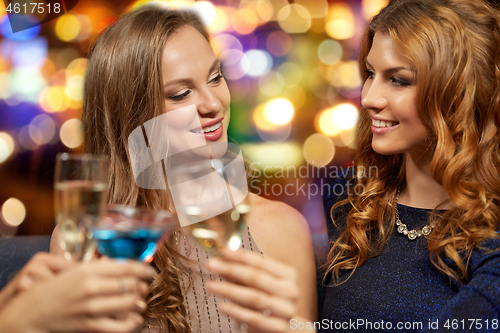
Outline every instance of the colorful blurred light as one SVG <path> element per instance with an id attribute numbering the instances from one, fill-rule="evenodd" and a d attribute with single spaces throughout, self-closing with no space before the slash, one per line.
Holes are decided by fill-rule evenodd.
<path id="1" fill-rule="evenodd" d="M 272 130 L 268 131 L 264 130 L 260 127 L 256 127 L 256 130 L 258 135 L 263 141 L 274 142 L 282 142 L 286 140 L 290 136 L 291 132 L 291 123 L 288 123 L 281 126 L 275 126 Z"/>
<path id="2" fill-rule="evenodd" d="M 312 19 L 313 18 L 321 18 L 325 17 L 328 12 L 328 4 L 327 0 L 295 0 L 294 3 L 303 6 L 309 13 Z"/>
<path id="3" fill-rule="evenodd" d="M 246 35 L 251 33 L 257 28 L 258 24 L 258 20 L 257 15 L 252 11 L 247 9 L 238 10 L 232 17 L 231 22 L 233 27 L 236 32 L 241 35 Z"/>
<path id="4" fill-rule="evenodd" d="M 277 126 L 274 124 L 268 121 L 268 120 L 264 115 L 264 104 L 260 104 L 255 107 L 255 108 L 252 114 L 252 118 L 256 128 L 260 129 L 264 131 L 270 131 L 274 130 Z"/>
<path id="5" fill-rule="evenodd" d="M 40 146 L 35 142 L 33 141 L 30 134 L 29 125 L 26 125 L 21 128 L 18 134 L 18 141 L 21 147 L 26 150 L 34 150 L 38 148 Z"/>
<path id="6" fill-rule="evenodd" d="M 278 72 L 283 78 L 285 86 L 292 86 L 297 85 L 301 82 L 302 78 L 302 71 L 300 67 L 297 63 L 293 62 L 286 62 L 281 64 L 278 68 Z"/>
<path id="7" fill-rule="evenodd" d="M 356 128 L 353 127 L 353 128 L 346 130 L 341 131 L 339 135 L 339 137 L 343 145 L 353 149 L 355 148 L 356 140 Z"/>
<path id="8" fill-rule="evenodd" d="M 340 64 L 336 69 L 332 81 L 332 85 L 338 88 L 343 87 L 349 89 L 354 89 L 359 88 L 362 84 L 361 76 L 360 75 L 358 63 L 355 61 L 350 61 L 345 63 Z"/>
<path id="9" fill-rule="evenodd" d="M 81 23 L 78 18 L 74 15 L 68 14 L 59 17 L 56 22 L 55 31 L 57 37 L 61 40 L 67 42 L 71 41 L 77 38 L 80 32 L 81 28 Z"/>
<path id="10" fill-rule="evenodd" d="M 311 16 L 305 7 L 297 4 L 291 4 L 284 7 L 278 12 L 278 21 L 281 28 L 286 32 L 290 34 L 295 33 L 303 33 L 307 31 L 311 26 Z"/>
<path id="11" fill-rule="evenodd" d="M 296 85 L 294 86 L 288 86 L 282 94 L 282 98 L 283 97 L 291 101 L 294 106 L 296 110 L 301 108 L 305 103 L 306 99 L 306 94 L 304 90 L 301 86 Z"/>
<path id="12" fill-rule="evenodd" d="M 259 77 L 259 88 L 261 93 L 265 95 L 270 97 L 278 95 L 283 91 L 284 85 L 284 81 L 282 75 L 275 71 L 271 71 L 263 76 Z"/>
<path id="13" fill-rule="evenodd" d="M 83 100 L 84 78 L 84 77 L 79 75 L 75 75 L 70 77 L 67 81 L 66 87 L 65 89 L 65 93 L 71 100 L 79 102 Z"/>
<path id="14" fill-rule="evenodd" d="M 242 144 L 243 150 L 247 152 L 251 159 L 257 163 L 251 164 L 256 168 L 261 170 L 265 168 L 268 171 L 279 168 L 302 165 L 303 161 L 302 153 L 300 145 L 296 142 L 287 141 L 278 143 L 273 142 L 259 143 L 248 143 Z"/>
<path id="15" fill-rule="evenodd" d="M 324 134 L 332 137 L 338 135 L 341 131 L 345 130 L 349 130 L 355 127 L 359 116 L 357 108 L 353 104 L 349 103 L 341 103 L 325 110 L 318 114 L 316 121 L 316 126 L 319 131 Z"/>
<path id="16" fill-rule="evenodd" d="M 83 129 L 81 121 L 78 119 L 74 118 L 68 120 L 61 126 L 59 135 L 61 140 L 63 144 L 69 148 L 75 148 L 79 146 L 83 143 L 83 133 L 82 129 Z"/>
<path id="17" fill-rule="evenodd" d="M 355 23 L 354 16 L 350 7 L 343 3 L 336 3 L 331 5 L 328 13 L 326 18 L 325 31 L 329 37 L 339 40 L 343 40 L 348 39 L 353 37 L 355 33 Z"/>
<path id="18" fill-rule="evenodd" d="M 5 38 L 7 39 L 19 41 L 25 41 L 30 40 L 36 37 L 39 33 L 41 29 L 40 25 L 35 26 L 31 28 L 13 33 L 8 16 L 9 15 L 4 15 L 0 22 L 0 31 Z M 35 22 L 39 22 L 36 18 L 30 15 L 22 15 L 23 19 Z"/>
<path id="19" fill-rule="evenodd" d="M 389 0 L 362 0 L 361 4 L 363 17 L 367 20 L 369 20 L 375 15 L 384 7 L 389 3 Z"/>
<path id="20" fill-rule="evenodd" d="M 221 57 L 222 53 L 228 50 L 233 49 L 241 52 L 243 51 L 243 47 L 240 41 L 235 37 L 229 34 L 221 34 L 211 39 L 211 44 L 214 50 L 214 53 L 219 57 Z"/>
<path id="21" fill-rule="evenodd" d="M 68 101 L 65 97 L 65 87 L 61 86 L 55 86 L 51 87 L 44 88 L 40 93 L 39 98 L 39 103 L 43 110 L 47 112 L 56 112 L 65 111 L 68 107 Z"/>
<path id="22" fill-rule="evenodd" d="M 303 147 L 303 155 L 306 161 L 311 165 L 317 167 L 322 167 L 328 164 L 333 158 L 335 154 L 335 147 L 331 139 L 322 134 L 316 133 L 308 137 L 305 141 Z"/>
<path id="23" fill-rule="evenodd" d="M 15 147 L 14 138 L 13 140 L 12 136 L 5 132 L 0 132 L 0 163 L 2 163 L 14 153 Z"/>
<path id="24" fill-rule="evenodd" d="M 207 25 L 207 28 L 211 34 L 217 34 L 222 32 L 228 29 L 229 25 L 229 16 L 227 12 L 227 11 L 222 8 L 218 7 L 215 7 L 215 14 L 214 18 L 211 22 L 211 23 Z"/>
<path id="25" fill-rule="evenodd" d="M 191 10 L 194 10 L 199 15 L 203 22 L 205 26 L 207 26 L 211 24 L 214 20 L 216 16 L 216 11 L 215 7 L 211 2 L 207 1 L 197 1 L 192 5 Z"/>
<path id="26" fill-rule="evenodd" d="M 271 55 L 267 52 L 262 50 L 251 50 L 245 53 L 249 63 L 249 67 L 246 71 L 249 76 L 261 76 L 269 72 L 270 69 L 272 68 L 273 62 Z"/>
<path id="27" fill-rule="evenodd" d="M 318 46 L 317 54 L 319 58 L 323 63 L 327 65 L 331 65 L 336 63 L 342 59 L 343 54 L 343 50 L 341 44 L 336 41 L 328 39 L 330 40 L 325 40 Z"/>
<path id="28" fill-rule="evenodd" d="M 42 114 L 35 117 L 31 122 L 29 126 L 29 131 L 31 139 L 38 145 L 43 145 L 48 143 L 52 140 L 55 135 L 56 131 L 56 125 L 53 119 L 49 116 L 45 114 Z"/>
<path id="29" fill-rule="evenodd" d="M 246 69 L 250 68 L 249 67 L 248 59 L 244 53 L 238 50 L 232 49 L 223 52 L 220 57 L 223 64 L 225 78 L 232 80 L 237 80 L 241 78 L 247 74 Z"/>
<path id="30" fill-rule="evenodd" d="M 265 104 L 264 109 L 264 116 L 270 124 L 279 125 L 283 125 L 289 123 L 293 118 L 295 110 L 293 104 L 288 100 L 284 98 L 277 98 L 269 101 Z"/>
<path id="31" fill-rule="evenodd" d="M 78 41 L 83 41 L 88 39 L 91 35 L 93 30 L 93 26 L 92 21 L 89 16 L 85 15 L 75 15 L 79 22 L 80 28 L 79 32 L 75 39 Z"/>
<path id="32" fill-rule="evenodd" d="M 19 199 L 15 198 L 10 198 L 5 201 L 2 207 L 1 211 L 4 222 L 10 226 L 14 227 L 20 225 L 24 220 L 26 216 L 26 209 L 23 203 Z"/>
<path id="33" fill-rule="evenodd" d="M 290 36 L 286 33 L 278 30 L 273 32 L 269 34 L 266 40 L 266 46 L 270 53 L 276 56 L 283 56 L 290 52 L 292 45 L 292 40 Z"/>

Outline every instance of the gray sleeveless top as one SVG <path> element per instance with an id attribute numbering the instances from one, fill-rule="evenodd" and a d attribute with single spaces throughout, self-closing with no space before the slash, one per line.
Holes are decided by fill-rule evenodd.
<path id="1" fill-rule="evenodd" d="M 187 318 L 192 332 L 197 333 L 227 333 L 236 332 L 237 321 L 219 311 L 218 304 L 227 302 L 227 300 L 216 296 L 208 292 L 205 285 L 209 281 L 223 281 L 218 275 L 209 272 L 207 264 L 209 260 L 209 254 L 189 237 L 179 232 L 176 239 L 178 252 L 193 260 L 194 264 L 188 265 L 188 274 L 191 278 L 191 285 L 186 275 L 181 275 L 181 287 L 184 293 L 184 303 L 187 309 Z M 261 253 L 251 235 L 249 228 L 247 227 L 242 230 L 242 249 Z M 151 322 L 149 326 L 147 322 L 139 333 L 166 333 L 161 331 L 155 323 Z"/>

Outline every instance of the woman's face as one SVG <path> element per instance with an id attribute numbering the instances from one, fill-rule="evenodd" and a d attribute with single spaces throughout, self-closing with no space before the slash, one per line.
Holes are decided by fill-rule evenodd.
<path id="1" fill-rule="evenodd" d="M 404 153 L 416 154 L 420 155 L 427 147 L 428 133 L 420 118 L 417 108 L 417 95 L 416 76 L 409 63 L 394 49 L 392 41 L 387 34 L 376 32 L 374 37 L 372 46 L 366 59 L 366 70 L 369 75 L 362 88 L 362 106 L 368 111 L 372 121 L 371 130 L 373 134 L 372 143 L 373 150 L 380 154 L 386 155 Z"/>
<path id="2" fill-rule="evenodd" d="M 227 128 L 229 124 L 230 112 L 230 94 L 226 83 L 221 73 L 221 65 L 219 60 L 215 55 L 209 43 L 203 35 L 190 25 L 181 28 L 168 38 L 162 57 L 162 72 L 163 90 L 165 98 L 165 109 L 169 118 L 169 126 L 176 126 L 177 130 L 184 130 L 181 137 L 177 137 L 178 143 L 185 144 L 187 148 L 197 142 L 209 143 L 216 142 L 227 142 Z"/>

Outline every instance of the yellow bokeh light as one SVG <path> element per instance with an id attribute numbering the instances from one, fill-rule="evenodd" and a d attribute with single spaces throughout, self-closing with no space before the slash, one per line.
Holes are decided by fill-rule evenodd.
<path id="1" fill-rule="evenodd" d="M 63 41 L 68 42 L 74 40 L 78 36 L 80 32 L 81 26 L 80 22 L 76 16 L 69 14 L 65 14 L 57 19 L 55 30 L 57 37 Z"/>
<path id="2" fill-rule="evenodd" d="M 216 16 L 216 11 L 215 7 L 211 2 L 207 1 L 196 1 L 191 8 L 191 9 L 197 12 L 199 16 L 202 20 L 205 26 L 211 24 L 214 20 Z"/>
<path id="3" fill-rule="evenodd" d="M 356 128 L 352 128 L 347 130 L 342 130 L 344 131 L 340 132 L 339 137 L 344 146 L 346 146 L 352 149 L 354 149 L 356 145 Z"/>
<path id="4" fill-rule="evenodd" d="M 239 3 L 238 9 L 242 10 L 243 9 L 249 10 L 255 13 L 257 13 L 257 17 L 259 21 L 259 24 L 264 24 L 268 22 L 272 19 L 274 11 L 272 4 L 269 0 L 244 0 Z"/>
<path id="5" fill-rule="evenodd" d="M 236 32 L 242 35 L 246 35 L 252 33 L 256 28 L 258 24 L 258 19 L 255 13 L 250 10 L 246 9 L 242 9 L 237 11 L 232 17 L 231 22 L 233 27 Z"/>
<path id="6" fill-rule="evenodd" d="M 83 77 L 85 75 L 87 63 L 87 59 L 83 58 L 79 58 L 75 59 L 69 63 L 66 69 L 66 77 L 67 79 L 72 77 L 73 76 L 81 76 Z"/>
<path id="7" fill-rule="evenodd" d="M 83 137 L 82 124 L 79 119 L 74 118 L 68 120 L 61 126 L 60 133 L 60 138 L 63 144 L 69 148 L 75 148 L 79 146 L 83 143 Z"/>
<path id="8" fill-rule="evenodd" d="M 294 3 L 300 5 L 301 5 L 305 8 L 306 8 L 312 18 L 321 18 L 325 17 L 328 11 L 328 4 L 327 0 L 295 0 Z"/>
<path id="9" fill-rule="evenodd" d="M 4 161 L 11 156 L 15 149 L 15 144 L 14 140 L 11 135 L 5 132 L 0 132 L 0 142 L 2 143 L 2 147 L 0 147 L 0 162 Z"/>
<path id="10" fill-rule="evenodd" d="M 335 147 L 331 139 L 324 135 L 319 133 L 315 133 L 308 137 L 304 143 L 303 148 L 303 155 L 308 164 L 312 165 L 316 167 L 322 167 L 328 164 L 333 159 L 335 152 Z"/>
<path id="11" fill-rule="evenodd" d="M 341 132 L 340 128 L 336 126 L 334 119 L 334 108 L 330 108 L 323 111 L 316 116 L 315 122 L 315 126 L 319 132 L 331 137 L 337 135 Z"/>
<path id="12" fill-rule="evenodd" d="M 215 16 L 211 23 L 206 26 L 211 34 L 215 34 L 220 33 L 228 29 L 229 25 L 229 18 L 227 12 L 221 8 L 217 7 L 215 9 Z"/>
<path id="13" fill-rule="evenodd" d="M 65 110 L 67 107 L 67 103 L 64 97 L 64 92 L 65 88 L 61 86 L 55 86 L 53 87 L 49 87 L 44 89 L 40 95 L 40 97 L 45 97 L 46 103 L 41 103 L 42 107 L 45 111 L 50 112 L 57 112 Z M 44 108 L 47 107 L 47 109 Z"/>
<path id="14" fill-rule="evenodd" d="M 361 75 L 360 77 L 359 67 L 356 61 L 349 61 L 338 66 L 335 71 L 333 76 L 332 85 L 338 88 L 343 87 L 350 89 L 354 89 L 360 87 L 362 84 Z"/>
<path id="15" fill-rule="evenodd" d="M 319 46 L 317 50 L 317 54 L 319 58 L 324 64 L 328 65 L 332 65 L 336 63 L 342 59 L 343 51 L 342 46 L 338 42 L 333 40 L 327 39 L 322 42 Z"/>
<path id="16" fill-rule="evenodd" d="M 298 166 L 303 163 L 303 159 L 301 146 L 295 142 L 286 141 L 284 142 L 248 143 L 242 145 L 242 149 L 247 152 L 251 159 L 259 162 L 251 164 L 258 169 L 262 169 L 266 168 L 266 172 L 270 172 L 279 168 L 294 166 Z"/>
<path id="17" fill-rule="evenodd" d="M 82 101 L 83 99 L 84 77 L 79 75 L 76 75 L 71 77 L 67 80 L 67 84 L 65 89 L 65 93 L 71 100 L 76 101 Z"/>
<path id="18" fill-rule="evenodd" d="M 362 13 L 363 17 L 367 20 L 369 20 L 375 15 L 384 7 L 390 2 L 387 0 L 362 0 L 361 4 L 362 8 Z"/>
<path id="19" fill-rule="evenodd" d="M 307 31 L 311 26 L 311 16 L 307 10 L 307 9 L 300 5 L 296 4 L 292 4 L 282 8 L 278 14 L 278 21 L 280 26 L 285 32 L 290 33 L 303 33 Z"/>
<path id="20" fill-rule="evenodd" d="M 276 125 L 268 121 L 266 117 L 264 115 L 264 104 L 259 104 L 254 110 L 252 116 L 252 118 L 256 127 L 261 129 L 265 131 L 271 131 L 275 129 Z"/>
<path id="21" fill-rule="evenodd" d="M 21 224 L 24 220 L 26 216 L 26 209 L 23 203 L 18 199 L 14 198 L 10 198 L 2 204 L 2 209 L 1 211 L 4 222 L 9 225 L 15 227 Z"/>
<path id="22" fill-rule="evenodd" d="M 317 129 L 322 133 L 328 136 L 332 137 L 338 135 L 341 131 L 346 130 L 351 130 L 356 126 L 359 115 L 357 108 L 353 104 L 349 103 L 341 103 L 325 110 L 318 114 L 316 118 L 315 124 Z"/>
<path id="23" fill-rule="evenodd" d="M 288 100 L 284 98 L 277 98 L 271 100 L 265 104 L 264 109 L 264 116 L 267 120 L 269 122 L 276 125 L 283 125 L 289 123 L 293 118 L 295 112 L 293 104 Z"/>
<path id="24" fill-rule="evenodd" d="M 36 144 L 41 145 L 46 144 L 50 142 L 54 136 L 56 131 L 56 126 L 54 120 L 49 116 L 45 114 L 41 114 L 43 115 L 39 115 L 32 120 L 29 126 L 29 133 L 31 138 Z"/>
<path id="25" fill-rule="evenodd" d="M 355 33 L 355 24 L 354 15 L 350 7 L 343 3 L 336 3 L 331 6 L 328 13 L 326 18 L 325 31 L 329 37 L 339 40 L 343 40 L 348 39 L 353 37 Z"/>

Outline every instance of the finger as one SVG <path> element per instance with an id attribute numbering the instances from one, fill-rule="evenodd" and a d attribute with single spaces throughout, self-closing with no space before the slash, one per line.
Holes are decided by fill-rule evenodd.
<path id="1" fill-rule="evenodd" d="M 296 285 L 294 277 L 290 279 L 279 278 L 267 272 L 251 266 L 235 263 L 227 262 L 213 258 L 214 259 L 210 259 L 209 266 L 212 271 L 218 274 L 225 279 L 232 281 L 232 282 L 259 289 L 264 292 L 286 298 L 295 299 L 299 296 L 299 291 Z"/>
<path id="2" fill-rule="evenodd" d="M 134 277 L 102 277 L 95 275 L 91 276 L 85 276 L 84 280 L 79 285 L 78 291 L 81 296 L 86 298 L 98 296 L 105 296 L 117 294 L 123 294 L 127 293 L 134 294 L 144 297 L 148 294 L 149 287 L 145 282 Z"/>
<path id="3" fill-rule="evenodd" d="M 245 323 L 249 326 L 248 331 L 262 332 L 284 332 L 289 327 L 289 323 L 287 319 L 278 318 L 270 316 L 264 316 L 262 313 L 250 310 L 233 303 L 223 303 L 219 305 L 219 310 L 237 320 L 241 323 Z"/>
<path id="4" fill-rule="evenodd" d="M 148 264 L 138 262 L 129 260 L 115 260 L 103 259 L 105 260 L 100 260 L 83 264 L 81 268 L 80 268 L 83 272 L 87 272 L 89 274 L 94 274 L 111 277 L 112 276 L 116 277 L 121 276 L 134 276 L 146 280 L 153 278 L 156 274 L 156 271 Z"/>
<path id="5" fill-rule="evenodd" d="M 254 309 L 260 312 L 265 316 L 270 316 L 281 317 L 287 319 L 292 317 L 296 312 L 296 308 L 293 302 L 287 299 L 278 298 L 251 288 L 241 286 L 226 282 L 209 282 L 207 285 L 208 290 L 213 293 L 231 300 L 233 302 L 247 308 Z"/>
<path id="6" fill-rule="evenodd" d="M 144 321 L 142 316 L 134 312 L 129 312 L 119 319 L 115 319 L 111 317 L 102 316 L 85 318 L 82 322 L 82 331 L 88 332 L 109 333 L 111 332 L 116 333 L 132 332 L 139 328 L 143 323 Z"/>
<path id="7" fill-rule="evenodd" d="M 296 271 L 291 267 L 281 262 L 268 257 L 264 257 L 253 252 L 240 250 L 236 251 L 229 251 L 227 250 L 222 252 L 222 256 L 225 261 L 239 263 L 249 265 L 258 268 L 267 272 L 277 277 L 286 278 L 292 277 L 296 278 Z"/>
<path id="8" fill-rule="evenodd" d="M 64 258 L 64 257 L 52 255 L 45 252 L 38 252 L 33 257 L 21 271 L 19 274 L 18 288 L 21 290 L 28 290 L 36 281 L 45 280 L 74 265 L 75 263 Z"/>
<path id="9" fill-rule="evenodd" d="M 75 304 L 72 310 L 73 313 L 87 314 L 92 316 L 107 315 L 113 315 L 117 313 L 128 312 L 134 312 L 140 314 L 146 310 L 146 304 L 142 298 L 141 299 L 138 295 L 130 294 L 104 297 L 96 297 L 81 301 L 80 304 Z"/>

